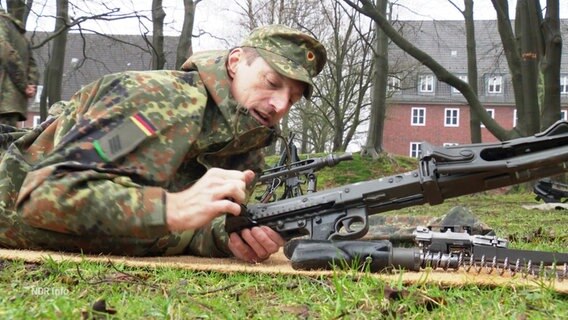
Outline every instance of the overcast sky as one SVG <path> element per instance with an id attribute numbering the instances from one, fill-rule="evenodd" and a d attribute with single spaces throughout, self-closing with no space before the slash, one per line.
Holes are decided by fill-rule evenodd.
<path id="1" fill-rule="evenodd" d="M 229 44 L 233 45 L 243 35 L 237 34 L 238 8 L 237 3 L 243 3 L 245 0 L 203 0 L 197 7 L 196 21 L 194 27 L 194 34 L 200 29 L 205 30 L 219 38 L 230 38 Z M 461 13 L 446 0 L 398 0 L 394 15 L 402 20 L 417 20 L 426 19 L 449 20 L 463 20 Z M 95 12 L 109 11 L 99 3 L 105 3 L 108 8 L 120 7 L 120 13 L 128 14 L 136 11 L 143 15 L 150 17 L 150 11 L 152 0 L 69 0 L 79 6 L 70 8 L 70 17 L 88 16 Z M 86 28 L 95 29 L 100 32 L 107 33 L 122 33 L 139 34 L 145 28 L 150 31 L 152 27 L 150 21 L 142 21 L 146 27 L 141 26 L 139 21 L 135 19 L 108 21 L 96 21 L 83 24 Z M 54 18 L 37 19 L 37 16 L 48 15 L 53 15 L 55 11 L 55 0 L 34 0 L 33 12 L 28 21 L 27 30 L 53 31 Z M 179 34 L 183 18 L 183 0 L 163 0 L 163 4 L 166 14 L 166 34 L 175 36 Z M 474 19 L 496 19 L 494 10 L 490 0 L 474 0 Z M 194 45 L 196 50 L 226 48 L 227 44 L 206 36 L 200 39 L 196 39 Z M 560 0 L 561 18 L 568 18 L 568 3 L 564 0 Z M 511 17 L 514 17 L 515 0 L 510 0 Z M 1 5 L 6 9 L 6 0 L 0 0 Z M 454 1 L 463 7 L 463 1 L 459 0 Z"/>

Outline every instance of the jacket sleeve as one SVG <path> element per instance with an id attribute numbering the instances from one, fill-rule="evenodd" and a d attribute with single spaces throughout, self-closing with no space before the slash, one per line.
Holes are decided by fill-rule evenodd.
<path id="1" fill-rule="evenodd" d="M 13 42 L 11 39 L 14 37 L 22 37 L 18 30 L 11 26 L 11 22 L 5 20 L 7 19 L 0 16 L 0 65 L 6 73 L 10 80 L 20 92 L 24 93 L 27 85 L 27 61 L 24 62 Z"/>
<path id="2" fill-rule="evenodd" d="M 30 85 L 37 85 L 39 81 L 38 82 L 39 76 L 39 72 L 37 66 L 37 64 L 33 55 L 31 48 L 29 49 L 30 53 L 28 65 L 28 79 L 27 84 Z"/>
<path id="3" fill-rule="evenodd" d="M 202 228 L 196 231 L 190 242 L 188 247 L 189 253 L 194 255 L 220 257 L 233 256 L 228 247 L 229 236 L 225 230 L 225 215 L 214 220 L 209 224 Z M 249 169 L 258 174 L 264 169 L 264 154 L 262 149 L 257 149 L 240 156 L 234 157 L 229 166 L 238 170 L 245 170 Z M 249 201 L 254 191 L 254 185 L 250 185 L 247 191 L 247 202 Z"/>
<path id="4" fill-rule="evenodd" d="M 84 88 L 69 101 L 53 125 L 47 128 L 28 151 L 31 157 L 39 157 L 33 170 L 27 174 L 17 200 L 18 210 L 25 222 L 34 227 L 75 235 L 96 236 L 107 235 L 144 238 L 157 238 L 168 234 L 165 214 L 165 192 L 168 182 L 191 149 L 192 140 L 199 128 L 199 114 L 205 103 L 205 92 L 193 83 L 188 75 L 171 74 L 164 72 L 139 72 L 110 75 Z M 97 141 L 114 140 L 117 158 L 106 159 L 95 146 Z M 140 115 L 144 115 L 149 133 L 124 124 Z M 53 149 L 42 157 L 41 154 L 51 143 Z M 136 145 L 127 145 L 132 138 L 136 141 Z"/>

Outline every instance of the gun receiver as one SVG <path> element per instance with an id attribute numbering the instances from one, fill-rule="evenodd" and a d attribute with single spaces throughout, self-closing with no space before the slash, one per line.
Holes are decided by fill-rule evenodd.
<path id="1" fill-rule="evenodd" d="M 433 146 L 427 143 L 422 143 L 422 156 L 417 170 L 372 180 L 345 185 L 340 187 L 267 203 L 251 204 L 243 208 L 240 216 L 227 216 L 226 227 L 227 232 L 236 232 L 242 229 L 260 225 L 269 226 L 287 239 L 303 236 L 316 240 L 341 240 L 362 238 L 368 231 L 368 215 L 424 204 L 436 205 L 441 203 L 446 199 L 534 180 L 568 171 L 568 122 L 559 121 L 543 132 L 532 136 L 496 143 L 469 144 L 442 148 Z"/>

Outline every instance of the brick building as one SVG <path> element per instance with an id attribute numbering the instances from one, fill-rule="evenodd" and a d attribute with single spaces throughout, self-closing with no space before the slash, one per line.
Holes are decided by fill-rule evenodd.
<path id="1" fill-rule="evenodd" d="M 420 143 L 426 141 L 435 145 L 470 144 L 470 119 L 469 108 L 465 99 L 456 89 L 436 79 L 435 75 L 427 68 L 416 63 L 412 65 L 413 58 L 392 45 L 389 54 L 390 63 L 400 64 L 401 59 L 407 62 L 398 74 L 396 65 L 391 65 L 391 71 L 395 75 L 389 78 L 390 97 L 387 102 L 383 148 L 389 153 L 418 157 Z M 496 21 L 479 20 L 475 22 L 476 31 L 478 74 L 478 98 L 493 118 L 505 128 L 513 128 L 516 123 L 516 113 L 511 79 L 497 29 Z M 447 69 L 463 80 L 467 81 L 467 58 L 464 21 L 404 21 L 400 28 L 402 34 L 417 47 L 426 52 Z M 568 104 L 568 40 L 563 42 L 561 88 L 562 116 L 566 119 Z M 482 142 L 493 142 L 498 140 L 482 125 Z M 561 26 L 562 35 L 568 35 L 568 21 L 564 20 Z"/>

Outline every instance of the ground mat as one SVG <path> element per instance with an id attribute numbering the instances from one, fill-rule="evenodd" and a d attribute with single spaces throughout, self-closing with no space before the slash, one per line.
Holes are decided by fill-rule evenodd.
<path id="1" fill-rule="evenodd" d="M 185 269 L 200 271 L 211 271 L 227 273 L 237 272 L 275 274 L 290 274 L 312 276 L 331 276 L 334 271 L 304 271 L 294 270 L 287 259 L 281 252 L 274 255 L 264 263 L 252 264 L 246 263 L 230 258 L 223 259 L 217 258 L 205 258 L 189 256 L 155 257 L 130 257 L 99 255 L 89 255 L 43 251 L 35 251 L 0 249 L 0 259 L 15 260 L 22 260 L 30 262 L 41 262 L 45 259 L 50 258 L 56 261 L 66 261 L 79 262 L 85 260 L 96 262 L 110 262 L 135 267 L 165 267 Z M 568 294 L 568 279 L 561 280 L 550 278 L 536 277 L 532 275 L 522 274 L 511 275 L 507 272 L 500 276 L 494 269 L 490 274 L 488 269 L 482 269 L 479 273 L 472 269 L 468 271 L 463 269 L 446 271 L 438 269 L 418 272 L 405 271 L 386 274 L 378 273 L 372 275 L 388 281 L 401 281 L 405 284 L 413 284 L 428 283 L 443 286 L 455 287 L 472 284 L 495 287 L 499 286 L 546 288 L 554 290 L 561 293 Z"/>

